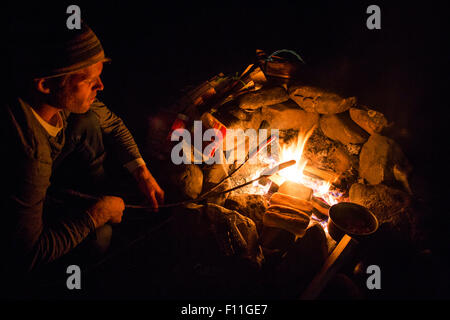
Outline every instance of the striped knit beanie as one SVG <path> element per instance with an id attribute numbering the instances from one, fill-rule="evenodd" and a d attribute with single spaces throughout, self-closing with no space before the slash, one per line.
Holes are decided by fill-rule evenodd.
<path id="1" fill-rule="evenodd" d="M 60 23 L 55 27 L 54 23 L 51 30 L 44 28 L 34 30 L 21 39 L 13 50 L 13 59 L 14 71 L 22 76 L 29 78 L 46 78 L 55 77 L 75 72 L 99 62 L 106 62 L 111 60 L 105 57 L 103 48 L 98 38 L 89 26 L 83 21 L 80 29 L 69 30 L 65 24 Z"/>

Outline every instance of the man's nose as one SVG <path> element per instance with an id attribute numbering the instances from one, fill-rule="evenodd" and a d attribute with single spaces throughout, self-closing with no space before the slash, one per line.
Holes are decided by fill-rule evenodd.
<path id="1" fill-rule="evenodd" d="M 100 78 L 101 77 L 99 77 L 96 84 L 94 88 L 94 90 L 102 91 L 104 88 L 104 86 Z"/>

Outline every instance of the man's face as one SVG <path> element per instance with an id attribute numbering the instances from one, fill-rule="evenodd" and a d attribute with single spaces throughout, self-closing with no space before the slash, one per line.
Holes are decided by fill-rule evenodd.
<path id="1" fill-rule="evenodd" d="M 91 66 L 87 67 L 76 73 L 69 75 L 63 86 L 56 92 L 55 99 L 56 97 L 55 105 L 59 108 L 67 110 L 74 113 L 84 113 L 88 111 L 96 96 L 97 92 L 103 90 L 104 87 L 100 77 L 103 67 L 103 62 L 99 62 Z"/>

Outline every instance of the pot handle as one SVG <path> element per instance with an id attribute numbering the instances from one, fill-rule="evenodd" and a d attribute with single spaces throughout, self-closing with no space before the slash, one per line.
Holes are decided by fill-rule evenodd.
<path id="1" fill-rule="evenodd" d="M 298 55 L 295 51 L 286 49 L 282 49 L 274 52 L 266 58 L 266 62 L 269 61 L 273 61 L 272 56 L 276 55 L 283 52 L 291 53 L 293 55 L 304 64 L 306 64 L 299 54 Z"/>

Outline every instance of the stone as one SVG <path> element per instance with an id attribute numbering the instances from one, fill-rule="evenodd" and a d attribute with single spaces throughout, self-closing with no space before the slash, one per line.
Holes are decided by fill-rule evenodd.
<path id="1" fill-rule="evenodd" d="M 188 268 L 200 264 L 212 266 L 220 266 L 224 267 L 224 262 L 229 261 L 236 261 L 247 262 L 257 268 L 260 267 L 264 259 L 255 225 L 252 220 L 236 212 L 214 204 L 207 204 L 203 205 L 195 204 L 191 204 L 178 208 L 174 213 L 174 219 L 168 231 L 176 249 L 178 259 L 180 264 Z"/>
<path id="2" fill-rule="evenodd" d="M 289 97 L 297 103 L 300 107 L 309 112 L 316 112 L 322 114 L 332 114 L 341 113 L 347 110 L 351 107 L 356 104 L 356 97 L 352 97 L 344 98 L 337 94 L 314 86 L 307 86 L 300 84 L 294 84 L 289 87 Z"/>
<path id="3" fill-rule="evenodd" d="M 339 143 L 332 140 L 325 136 L 319 128 L 316 128 L 306 143 L 302 156 L 309 161 L 307 162 L 312 165 L 317 167 L 321 167 L 324 162 L 325 164 L 328 160 L 328 155 L 330 150 L 339 144 Z"/>
<path id="4" fill-rule="evenodd" d="M 391 139 L 378 134 L 373 134 L 363 146 L 360 153 L 359 168 L 360 177 L 364 179 L 369 183 L 374 185 L 384 182 L 391 183 L 398 180 L 408 189 L 405 185 L 407 182 L 406 175 L 410 172 L 411 168 L 400 147 Z"/>
<path id="5" fill-rule="evenodd" d="M 172 232 L 171 240 L 175 241 L 179 259 L 181 263 L 188 263 L 189 260 L 192 264 L 195 264 L 206 259 L 215 260 L 220 256 L 220 247 L 217 242 L 214 234 L 210 227 L 210 224 L 205 215 L 206 207 L 205 205 L 193 204 L 189 204 L 178 208 L 174 212 L 174 218 L 171 232 Z"/>
<path id="6" fill-rule="evenodd" d="M 196 199 L 202 190 L 203 184 L 203 175 L 202 171 L 198 165 L 192 164 L 183 164 L 179 165 L 171 165 L 170 170 L 169 176 L 170 185 L 169 183 L 171 189 L 170 194 L 178 200 Z"/>
<path id="7" fill-rule="evenodd" d="M 358 156 L 361 150 L 361 145 L 355 144 L 348 143 L 350 144 L 346 144 L 345 147 L 348 152 L 350 155 L 354 155 Z"/>
<path id="8" fill-rule="evenodd" d="M 349 190 L 349 201 L 359 204 L 369 209 L 378 219 L 380 224 L 387 222 L 397 224 L 402 218 L 403 210 L 409 206 L 411 202 L 411 197 L 406 193 L 400 190 L 382 184 L 372 185 L 367 185 L 360 183 L 354 183 Z"/>
<path id="9" fill-rule="evenodd" d="M 342 146 L 338 146 L 330 150 L 328 159 L 330 163 L 330 167 L 333 168 L 334 172 L 338 173 L 339 174 L 346 172 L 348 170 L 353 166 L 354 162 L 353 158 L 349 155 L 345 148 L 344 149 Z"/>
<path id="10" fill-rule="evenodd" d="M 352 167 L 357 166 L 358 157 L 349 153 L 347 148 L 340 143 L 332 140 L 327 137 L 318 129 L 316 129 L 306 143 L 303 155 L 304 159 L 308 159 L 308 166 L 314 167 L 318 169 L 328 170 L 334 172 L 338 176 L 344 172 L 350 170 Z"/>
<path id="11" fill-rule="evenodd" d="M 318 125 L 319 121 L 319 115 L 316 113 L 307 112 L 298 107 L 291 99 L 283 103 L 268 107 L 264 107 L 261 109 L 262 119 L 267 120 L 270 124 L 271 128 L 276 129 L 283 130 L 294 129 L 302 132 L 306 132 Z"/>
<path id="12" fill-rule="evenodd" d="M 208 191 L 212 188 L 224 178 L 228 175 L 228 166 L 222 152 L 222 163 L 213 164 L 209 165 L 204 165 L 202 173 L 203 181 L 203 185 L 202 194 Z M 225 193 L 220 195 L 213 195 L 207 198 L 207 202 L 215 203 L 219 205 L 223 205 L 229 194 Z M 224 191 L 230 188 L 231 186 L 229 179 L 227 179 L 213 192 L 219 192 Z"/>
<path id="13" fill-rule="evenodd" d="M 293 245 L 295 241 L 296 236 L 290 232 L 280 228 L 270 227 L 263 224 L 260 240 L 261 245 L 266 254 L 272 254 L 278 252 L 283 253 L 287 251 L 289 247 Z"/>
<path id="14" fill-rule="evenodd" d="M 262 219 L 265 212 L 267 208 L 267 201 L 263 195 L 251 194 L 231 194 L 225 202 L 224 207 L 238 212 L 251 219 L 255 224 L 259 235 L 261 235 L 262 229 Z"/>
<path id="15" fill-rule="evenodd" d="M 251 115 L 251 113 L 249 113 L 244 110 L 240 108 L 234 108 L 229 111 L 231 115 L 238 119 L 242 121 L 247 121 L 250 119 Z"/>
<path id="16" fill-rule="evenodd" d="M 333 140 L 338 141 L 344 144 L 348 144 L 350 143 L 357 144 L 361 144 L 368 140 L 369 135 L 363 129 L 353 122 L 347 113 L 341 113 L 339 114 L 329 115 L 325 115 L 320 118 L 320 127 L 323 133 L 328 137 Z"/>
<path id="17" fill-rule="evenodd" d="M 352 120 L 362 128 L 370 134 L 379 133 L 383 130 L 383 128 L 387 127 L 388 123 L 385 117 L 382 113 L 366 108 L 367 110 L 355 108 L 350 108 L 349 113 Z"/>
<path id="18" fill-rule="evenodd" d="M 246 110 L 239 109 L 240 111 L 237 110 L 236 108 L 232 108 L 226 111 L 219 110 L 215 116 L 220 119 L 223 124 L 229 129 L 241 129 L 245 131 L 247 129 L 252 129 L 256 130 L 259 128 L 260 124 L 263 119 L 262 118 L 261 109 L 256 109 L 249 112 Z"/>
<path id="19" fill-rule="evenodd" d="M 168 234 L 169 241 L 166 247 L 167 255 L 174 252 L 174 267 L 170 272 L 179 286 L 184 287 L 186 296 L 195 296 L 196 291 L 205 292 L 213 292 L 227 290 L 232 283 L 242 284 L 246 281 L 250 282 L 249 276 L 256 275 L 264 261 L 264 257 L 259 243 L 255 225 L 252 220 L 234 211 L 212 204 L 201 205 L 191 204 L 187 206 L 179 207 L 174 213 L 174 218 L 168 230 L 164 234 Z M 177 286 L 177 290 L 181 289 Z"/>
<path id="20" fill-rule="evenodd" d="M 314 276 L 318 272 L 328 256 L 328 243 L 326 235 L 322 227 L 314 222 L 306 231 L 305 235 L 301 238 L 297 239 L 294 244 L 290 247 L 281 263 L 276 267 L 275 278 L 278 288 L 281 292 L 282 296 L 287 297 L 297 296 L 303 291 Z"/>
<path id="21" fill-rule="evenodd" d="M 255 223 L 249 218 L 241 214 L 234 210 L 230 210 L 215 204 L 208 203 L 205 209 L 209 223 L 219 245 L 221 252 L 227 256 L 237 256 L 251 261 L 260 267 L 264 258 L 261 247 L 259 245 L 259 238 Z"/>
<path id="22" fill-rule="evenodd" d="M 288 100 L 289 97 L 285 89 L 280 86 L 275 86 L 271 87 L 263 87 L 262 89 L 244 94 L 238 97 L 239 107 L 243 109 L 257 109 L 266 106 L 277 104 Z"/>

